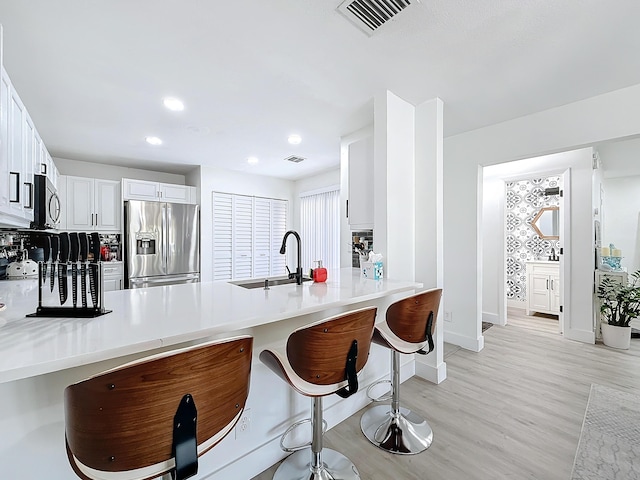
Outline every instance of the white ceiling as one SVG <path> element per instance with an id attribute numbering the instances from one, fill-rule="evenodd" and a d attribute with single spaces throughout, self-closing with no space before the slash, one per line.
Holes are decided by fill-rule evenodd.
<path id="1" fill-rule="evenodd" d="M 372 96 L 386 89 L 415 104 L 438 96 L 445 102 L 445 137 L 640 83 L 640 2 L 636 0 L 421 0 L 368 38 L 335 10 L 341 0 L 53 0 L 1 0 L 0 21 L 4 27 L 4 64 L 53 157 L 57 157 L 181 173 L 201 164 L 293 179 L 336 167 L 339 163 L 339 137 L 373 122 Z M 160 100 L 169 94 L 184 99 L 186 110 L 177 114 L 164 109 Z M 143 141 L 148 134 L 162 137 L 164 145 L 154 148 Z M 303 135 L 302 145 L 290 146 L 285 139 L 290 132 Z M 282 159 L 293 154 L 308 158 L 294 165 Z M 260 157 L 260 164 L 250 167 L 245 160 L 252 155 Z"/>

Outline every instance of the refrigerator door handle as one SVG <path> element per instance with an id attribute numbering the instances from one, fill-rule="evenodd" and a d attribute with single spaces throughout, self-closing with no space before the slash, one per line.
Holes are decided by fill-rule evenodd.
<path id="1" fill-rule="evenodd" d="M 169 211 L 166 204 L 162 204 L 162 238 L 161 240 L 164 246 L 163 251 L 163 257 L 162 259 L 164 272 L 166 273 L 168 268 L 168 242 L 169 238 L 168 229 L 168 219 Z"/>
<path id="2" fill-rule="evenodd" d="M 190 283 L 198 283 L 200 279 L 199 273 L 194 273 L 192 274 L 170 276 L 149 277 L 129 278 L 129 285 L 131 289 L 159 286 L 176 285 Z"/>

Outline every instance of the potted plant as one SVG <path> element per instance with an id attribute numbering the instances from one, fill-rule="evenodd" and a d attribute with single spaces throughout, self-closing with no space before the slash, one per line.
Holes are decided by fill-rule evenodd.
<path id="1" fill-rule="evenodd" d="M 609 277 L 604 278 L 598 287 L 597 295 L 601 301 L 600 311 L 603 321 L 601 325 L 603 341 L 605 345 L 617 348 L 628 349 L 630 345 L 631 332 L 630 321 L 640 316 L 640 269 L 630 275 L 631 281 L 626 284 L 620 283 Z"/>

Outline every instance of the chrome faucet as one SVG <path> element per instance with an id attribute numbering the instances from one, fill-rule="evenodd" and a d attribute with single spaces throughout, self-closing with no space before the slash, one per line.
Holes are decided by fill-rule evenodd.
<path id="1" fill-rule="evenodd" d="M 295 277 L 297 285 L 302 285 L 302 279 L 303 277 L 301 263 L 301 240 L 299 235 L 295 230 L 290 230 L 285 233 L 280 250 L 280 254 L 286 254 L 286 243 L 289 235 L 293 234 L 297 241 L 297 267 L 295 273 L 291 273 L 288 267 L 286 267 L 288 272 L 288 278 L 291 279 Z"/>

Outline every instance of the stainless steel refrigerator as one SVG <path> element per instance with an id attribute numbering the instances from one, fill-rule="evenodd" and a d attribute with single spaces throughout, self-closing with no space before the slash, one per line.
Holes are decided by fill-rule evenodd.
<path id="1" fill-rule="evenodd" d="M 193 205 L 158 202 L 134 201 L 125 201 L 125 274 L 127 279 L 127 288 L 138 288 L 162 285 L 199 282 L 200 277 L 199 206 Z"/>

